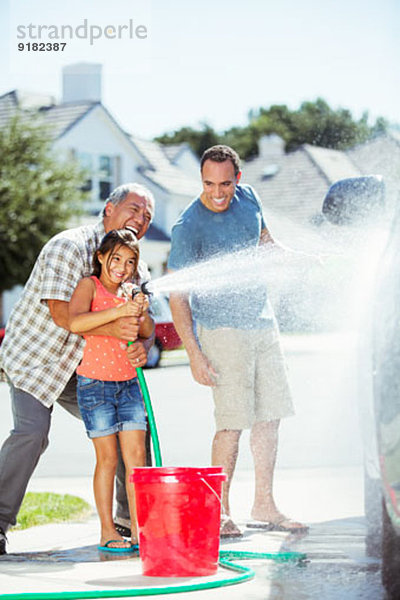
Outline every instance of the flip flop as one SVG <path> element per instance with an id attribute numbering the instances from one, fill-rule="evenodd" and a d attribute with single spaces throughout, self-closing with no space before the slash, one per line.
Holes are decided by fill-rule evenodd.
<path id="1" fill-rule="evenodd" d="M 116 547 L 110 546 L 111 543 L 122 542 L 122 540 L 109 540 L 109 541 L 104 544 L 105 545 L 100 545 L 98 546 L 98 550 L 105 552 L 122 553 L 132 553 L 138 550 L 139 547 L 138 544 L 132 544 L 131 543 L 129 547 Z"/>
<path id="2" fill-rule="evenodd" d="M 293 520 L 284 516 L 276 521 L 260 521 L 254 520 L 247 523 L 245 527 L 256 529 L 260 529 L 266 531 L 270 531 L 292 533 L 306 533 L 309 531 L 309 527 L 305 525 L 299 524 L 302 526 L 298 527 L 294 526 L 296 522 Z M 284 525 L 285 522 L 288 525 Z"/>
<path id="3" fill-rule="evenodd" d="M 221 539 L 238 538 L 243 537 L 243 534 L 237 526 L 228 515 L 221 515 L 220 537 Z"/>

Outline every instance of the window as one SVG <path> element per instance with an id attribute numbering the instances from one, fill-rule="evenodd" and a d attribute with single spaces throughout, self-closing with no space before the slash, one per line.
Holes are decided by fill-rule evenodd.
<path id="1" fill-rule="evenodd" d="M 81 190 L 85 192 L 91 191 L 93 184 L 92 179 L 93 163 L 92 156 L 88 153 L 83 152 L 81 153 L 77 153 L 77 157 L 81 167 L 85 170 L 88 177 L 84 184 L 82 185 Z"/>
<path id="2" fill-rule="evenodd" d="M 84 152 L 78 152 L 77 157 L 81 166 L 87 172 L 88 178 L 82 187 L 82 191 L 91 192 L 87 205 L 87 211 L 91 214 L 97 214 L 102 207 L 103 203 L 107 199 L 111 192 L 118 183 L 118 177 L 117 173 L 120 159 L 120 157 L 115 157 L 104 155 L 97 155 Z"/>
<path id="3" fill-rule="evenodd" d="M 102 201 L 106 200 L 112 190 L 113 184 L 114 175 L 113 170 L 113 162 L 111 157 L 107 156 L 99 156 L 99 196 Z"/>
<path id="4" fill-rule="evenodd" d="M 101 181 L 99 182 L 100 190 L 100 199 L 102 200 L 106 200 L 109 196 L 112 190 L 112 187 L 110 182 L 106 181 Z"/>

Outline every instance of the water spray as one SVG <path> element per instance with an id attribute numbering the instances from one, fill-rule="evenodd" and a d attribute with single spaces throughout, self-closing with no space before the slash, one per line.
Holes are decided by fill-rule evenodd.
<path id="1" fill-rule="evenodd" d="M 265 284 L 271 277 L 276 285 L 276 267 L 286 261 L 281 254 L 274 252 L 272 248 L 260 247 L 257 251 L 245 249 L 226 257 L 218 257 L 195 266 L 184 269 L 141 284 L 123 283 L 120 290 L 123 296 L 133 299 L 137 294 L 142 293 L 149 297 L 155 293 L 168 293 L 169 291 L 207 293 L 235 286 L 242 290 L 250 290 L 254 287 Z M 268 553 L 221 550 L 219 554 L 219 565 L 224 568 L 236 572 L 235 576 L 222 579 L 204 581 L 196 583 L 187 583 L 123 589 L 106 589 L 43 593 L 0 594 L 0 600 L 69 600 L 81 598 L 112 598 L 157 595 L 219 588 L 244 582 L 256 577 L 253 569 L 231 562 L 231 560 L 267 559 L 282 562 L 295 562 L 302 564 L 306 558 L 305 553 L 293 552 Z M 162 462 L 159 440 L 151 401 L 143 370 L 139 366 L 136 370 L 147 414 L 156 467 L 162 467 Z M 290 258 L 296 262 L 297 258 L 293 252 Z"/>

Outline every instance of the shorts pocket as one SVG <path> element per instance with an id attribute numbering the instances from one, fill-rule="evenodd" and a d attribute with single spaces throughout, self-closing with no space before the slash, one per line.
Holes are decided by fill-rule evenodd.
<path id="1" fill-rule="evenodd" d="M 79 407 L 85 410 L 93 410 L 105 403 L 104 382 L 83 377 L 78 378 L 77 393 Z"/>
<path id="2" fill-rule="evenodd" d="M 78 375 L 77 380 L 77 387 L 80 388 L 89 389 L 97 385 L 98 383 L 102 383 L 100 380 L 88 378 L 84 376 Z"/>

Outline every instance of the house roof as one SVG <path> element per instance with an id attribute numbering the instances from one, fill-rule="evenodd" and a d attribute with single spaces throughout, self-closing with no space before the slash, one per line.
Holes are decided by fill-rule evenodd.
<path id="1" fill-rule="evenodd" d="M 348 150 L 347 154 L 364 175 L 375 174 L 382 175 L 385 183 L 387 201 L 389 206 L 393 206 L 397 205 L 399 201 L 398 194 L 400 183 L 400 132 L 395 129 L 391 129 L 383 134 L 371 139 Z"/>
<path id="2" fill-rule="evenodd" d="M 0 97 L 0 127 L 5 126 L 9 119 L 19 108 L 36 108 L 36 113 L 42 117 L 45 124 L 49 125 L 51 135 L 55 140 L 63 135 L 74 125 L 97 105 L 100 104 L 95 102 L 79 102 L 59 104 L 60 105 L 52 104 L 43 106 L 37 105 L 27 102 L 29 96 L 17 90 L 14 90 Z M 41 96 L 35 96 L 36 101 L 40 101 Z"/>
<path id="3" fill-rule="evenodd" d="M 193 178 L 182 169 L 171 162 L 171 155 L 176 159 L 189 145 L 181 144 L 168 148 L 165 152 L 165 147 L 156 142 L 148 141 L 132 136 L 122 129 L 114 118 L 100 102 L 83 101 L 57 104 L 50 98 L 35 94 L 24 94 L 16 89 L 0 97 L 0 127 L 4 126 L 13 114 L 19 109 L 24 109 L 28 107 L 35 110 L 49 127 L 52 138 L 57 139 L 66 134 L 71 128 L 75 126 L 93 110 L 98 107 L 103 111 L 126 139 L 138 157 L 140 164 L 139 170 L 143 176 L 159 188 L 175 196 L 192 197 L 199 193 L 199 184 L 197 178 Z"/>
<path id="4" fill-rule="evenodd" d="M 90 113 L 97 108 L 102 111 L 113 125 L 122 135 L 143 164 L 143 168 L 150 168 L 151 166 L 145 155 L 141 154 L 128 133 L 124 131 L 120 125 L 104 106 L 98 101 L 85 101 L 56 104 L 38 105 L 37 101 L 41 99 L 39 95 L 30 95 L 36 99 L 36 105 L 31 103 L 26 104 L 26 99 L 20 91 L 15 90 L 0 97 L 0 128 L 5 125 L 11 116 L 20 108 L 25 109 L 28 105 L 30 109 L 35 108 L 36 114 L 40 116 L 44 124 L 49 125 L 49 133 L 53 139 L 58 139 L 68 132 Z M 31 110 L 26 114 L 33 114 Z"/>
<path id="5" fill-rule="evenodd" d="M 167 157 L 170 162 L 174 163 L 174 162 L 181 153 L 189 148 L 190 148 L 189 144 L 185 142 L 181 142 L 183 143 L 173 144 L 164 144 L 163 143 L 162 148 Z"/>
<path id="6" fill-rule="evenodd" d="M 315 216 L 321 214 L 321 208 L 324 197 L 331 183 L 341 178 L 359 176 L 360 172 L 349 157 L 343 152 L 312 146 L 305 144 L 295 151 L 287 154 L 275 154 L 272 162 L 261 155 L 245 163 L 243 169 L 243 181 L 252 185 L 260 195 L 266 215 L 275 215 L 282 214 L 288 219 L 302 223 L 310 223 Z"/>
<path id="7" fill-rule="evenodd" d="M 326 178 L 329 185 L 342 178 L 355 177 L 360 175 L 360 172 L 347 155 L 341 151 L 305 144 L 303 147 L 318 168 L 319 168 Z"/>
<path id="8" fill-rule="evenodd" d="M 48 107 L 44 107 L 39 110 L 39 114 L 44 118 L 44 122 L 49 126 L 52 136 L 56 139 L 62 136 L 66 133 L 100 103 L 96 102 L 72 102 Z"/>
<path id="9" fill-rule="evenodd" d="M 171 144 L 162 144 L 162 149 L 171 163 L 176 164 L 181 156 L 185 154 L 190 154 L 197 165 L 200 162 L 196 154 L 193 150 L 188 142 L 181 142 L 183 143 Z"/>
<path id="10" fill-rule="evenodd" d="M 400 176 L 399 166 L 400 162 L 400 130 L 392 129 L 387 132 L 371 139 L 348 150 L 347 153 L 351 159 L 360 169 L 364 173 L 382 174 L 387 177 L 397 176 L 396 179 L 399 180 Z"/>
<path id="11" fill-rule="evenodd" d="M 179 168 L 171 163 L 164 151 L 162 145 L 156 142 L 141 139 L 135 136 L 131 136 L 131 140 L 138 150 L 146 159 L 150 166 L 149 169 L 145 167 L 141 169 L 141 174 L 159 187 L 172 194 L 192 197 L 199 193 L 199 182 L 185 173 Z"/>
<path id="12" fill-rule="evenodd" d="M 16 111 L 18 107 L 18 100 L 16 91 L 15 90 L 1 96 L 0 97 L 0 127 L 4 127 L 10 118 Z"/>

